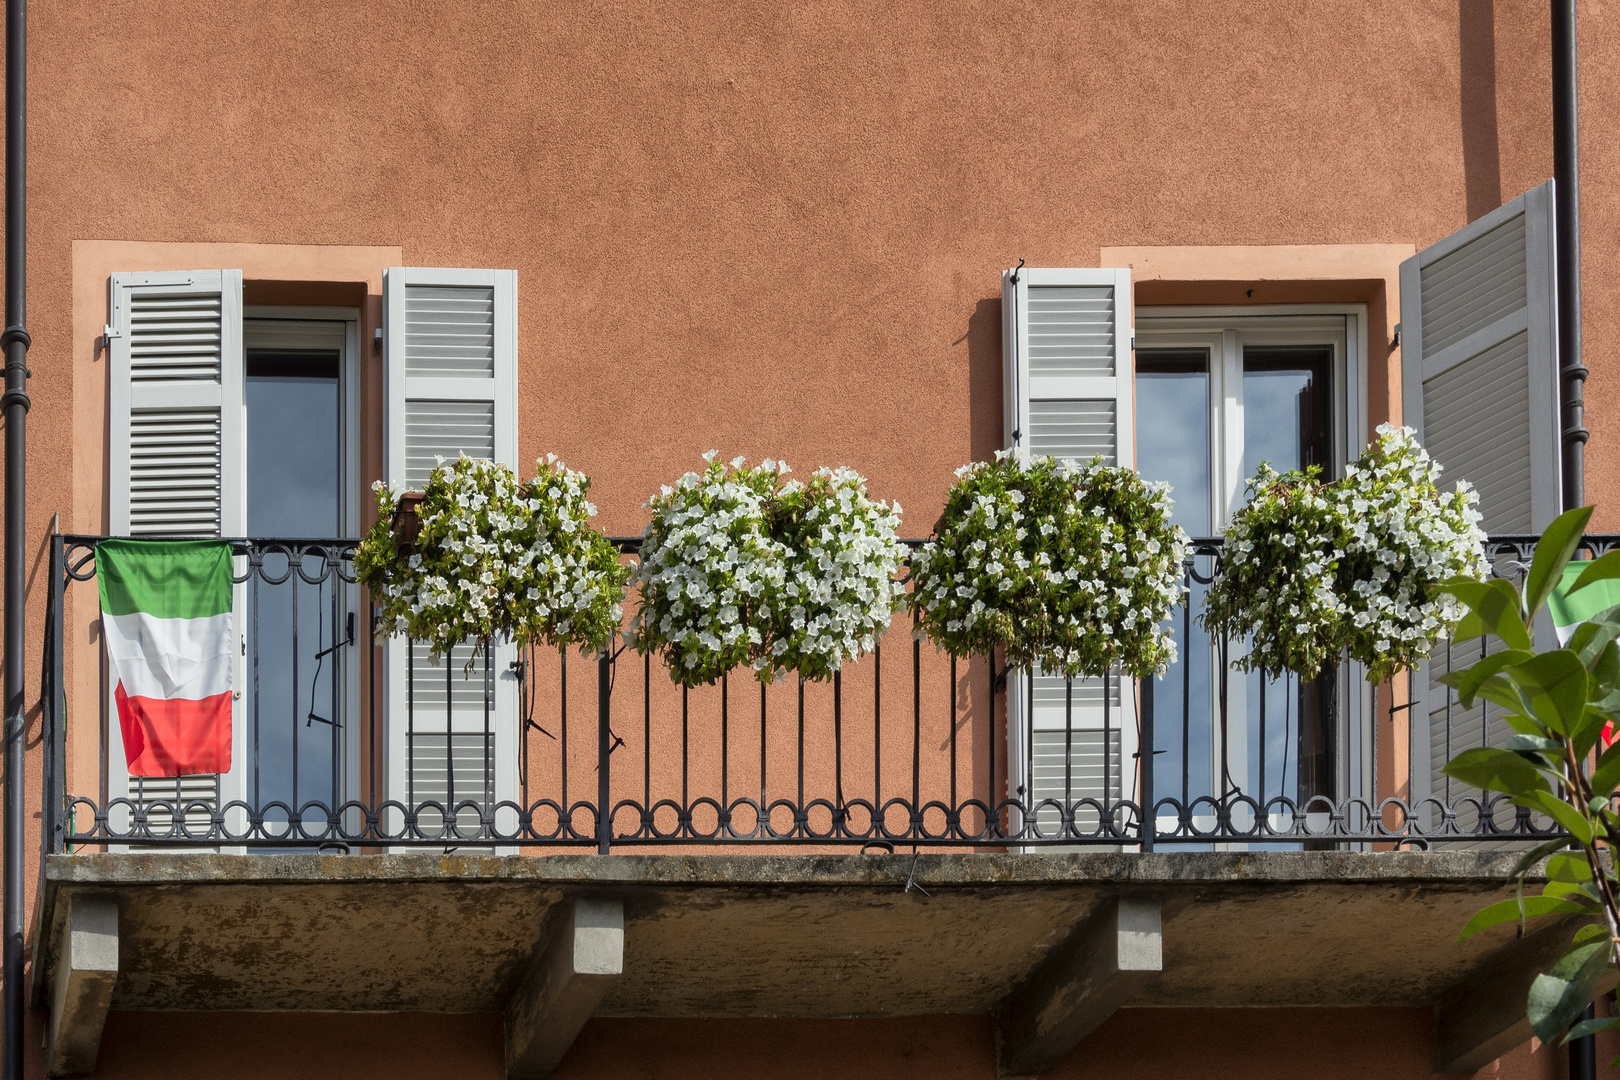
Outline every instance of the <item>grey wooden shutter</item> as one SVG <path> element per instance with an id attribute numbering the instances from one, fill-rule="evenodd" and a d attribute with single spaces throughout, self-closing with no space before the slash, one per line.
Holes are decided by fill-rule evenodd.
<path id="1" fill-rule="evenodd" d="M 385 272 L 385 479 L 397 488 L 420 491 L 438 461 L 459 457 L 493 458 L 517 469 L 516 271 L 498 270 L 393 268 Z M 500 643 L 468 673 L 473 643 L 457 645 L 446 662 L 432 664 L 425 648 L 395 640 L 389 644 L 389 797 L 413 806 L 428 801 L 450 804 L 516 799 L 516 680 L 509 667 L 517 655 L 510 643 Z M 464 828 L 476 827 L 476 817 L 468 813 L 459 818 Z M 423 817 L 423 828 L 436 828 L 437 815 Z"/>
<path id="2" fill-rule="evenodd" d="M 1402 388 L 1403 419 L 1444 469 L 1443 486 L 1465 479 L 1478 488 L 1484 527 L 1492 535 L 1536 533 L 1560 513 L 1558 373 L 1553 182 L 1549 180 L 1410 258 L 1401 266 Z M 1438 681 L 1454 659 L 1459 668 L 1479 658 L 1479 641 L 1451 648 L 1443 644 L 1413 676 L 1413 762 L 1428 762 L 1428 769 L 1414 768 L 1413 789 L 1417 797 L 1472 794 L 1440 774 L 1449 757 L 1471 746 L 1503 744 L 1511 732 L 1494 707 L 1462 710 L 1454 693 Z"/>
<path id="3" fill-rule="evenodd" d="M 1023 456 L 1052 456 L 1084 464 L 1099 456 L 1106 465 L 1134 466 L 1131 284 L 1128 268 L 1025 268 L 1003 274 L 1004 402 L 1006 446 Z M 1106 706 L 1103 679 L 1076 679 L 1071 690 L 1064 678 L 1033 674 L 1033 702 L 1029 675 L 1017 672 L 1009 682 L 1010 786 L 1035 802 L 1046 799 L 1070 803 L 1083 798 L 1111 801 L 1135 796 L 1135 776 L 1126 772 L 1136 748 L 1133 683 L 1116 677 L 1107 680 Z M 1061 818 L 1050 808 L 1037 815 L 1042 833 L 1055 835 Z M 1081 828 L 1095 828 L 1095 813 L 1082 815 Z"/>
<path id="4" fill-rule="evenodd" d="M 1493 534 L 1539 532 L 1560 510 L 1554 236 L 1551 180 L 1408 259 L 1401 267 L 1403 418 L 1445 470 L 1444 481 L 1466 479 L 1479 489 L 1485 528 Z"/>
<path id="5" fill-rule="evenodd" d="M 110 276 L 107 336 L 109 364 L 109 531 L 115 536 L 243 536 L 246 519 L 243 426 L 242 277 L 238 269 L 174 272 L 123 273 Z M 214 803 L 221 797 L 222 777 L 211 775 L 165 778 L 130 777 L 125 770 L 121 731 L 116 720 L 108 726 L 109 793 L 140 803 L 190 801 Z M 206 829 L 208 812 L 199 808 L 187 815 L 192 828 Z M 149 821 L 155 831 L 169 828 L 168 813 L 156 810 Z M 239 711 L 233 719 L 240 757 L 242 723 Z"/>

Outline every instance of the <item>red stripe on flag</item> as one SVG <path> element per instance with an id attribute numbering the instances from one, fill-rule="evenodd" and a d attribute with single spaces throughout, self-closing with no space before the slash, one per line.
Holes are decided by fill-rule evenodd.
<path id="1" fill-rule="evenodd" d="M 231 767 L 231 696 L 229 692 L 202 699 L 162 699 L 127 695 L 121 680 L 116 688 L 115 695 L 129 775 L 144 777 L 167 777 L 197 774 L 228 773 Z"/>

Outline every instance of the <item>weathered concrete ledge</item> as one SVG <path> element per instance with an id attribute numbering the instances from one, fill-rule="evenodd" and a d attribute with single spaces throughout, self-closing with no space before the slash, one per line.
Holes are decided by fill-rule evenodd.
<path id="1" fill-rule="evenodd" d="M 1456 943 L 1457 932 L 1481 906 L 1512 895 L 1513 852 L 1166 852 L 1152 854 L 573 854 L 501 857 L 473 853 L 341 855 L 89 854 L 49 857 L 35 941 L 39 988 L 51 985 L 62 914 L 76 896 L 112 897 L 118 905 L 119 957 L 112 1009 L 324 1010 L 502 1012 L 515 1000 L 580 898 L 610 897 L 623 904 L 623 971 L 602 988 L 597 1015 L 826 1017 L 996 1013 L 1052 957 L 1098 914 L 1127 895 L 1154 900 L 1162 913 L 1162 970 L 1062 985 L 1107 985 L 1070 1008 L 1076 1031 L 1112 1006 L 1425 1005 L 1459 1001 L 1458 987 L 1479 987 L 1449 1019 L 1463 1038 L 1497 1038 L 1498 993 L 1480 980 L 1491 971 L 1522 969 L 1512 926 Z M 1076 955 L 1063 970 L 1090 972 L 1094 962 Z"/>
<path id="2" fill-rule="evenodd" d="M 940 887 L 993 884 L 1026 885 L 1069 883 L 1416 882 L 1467 887 L 1503 883 L 1520 856 L 1514 852 L 1442 850 L 1373 852 L 1201 852 L 1020 854 L 1000 853 L 938 854 L 654 854 L 507 856 L 429 852 L 357 855 L 279 854 L 251 856 L 163 853 L 57 855 L 47 859 L 46 881 L 74 885 L 387 882 L 476 881 L 570 885 L 682 885 L 887 886 L 912 880 Z"/>

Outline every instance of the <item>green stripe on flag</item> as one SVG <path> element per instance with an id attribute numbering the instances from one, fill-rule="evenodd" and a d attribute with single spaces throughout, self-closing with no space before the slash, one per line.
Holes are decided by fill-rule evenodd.
<path id="1" fill-rule="evenodd" d="M 1583 571 L 1592 565 L 1590 561 L 1571 561 L 1566 567 L 1560 582 L 1547 599 L 1554 626 L 1562 630 L 1574 626 L 1620 604 L 1620 579 L 1605 579 L 1590 584 L 1571 595 L 1567 592 Z M 1560 634 L 1561 639 L 1568 635 Z"/>
<path id="2" fill-rule="evenodd" d="M 174 541 L 104 540 L 96 546 L 96 566 L 102 612 L 115 616 L 142 613 L 163 619 L 190 619 L 216 616 L 232 611 L 232 571 L 231 544 L 220 540 Z"/>

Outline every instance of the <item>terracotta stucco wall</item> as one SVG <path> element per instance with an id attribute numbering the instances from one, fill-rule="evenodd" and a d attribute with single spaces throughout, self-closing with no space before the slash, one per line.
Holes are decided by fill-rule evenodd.
<path id="1" fill-rule="evenodd" d="M 56 511 L 65 530 L 97 531 L 103 524 L 72 478 L 94 469 L 80 437 L 105 421 L 80 409 L 92 342 L 75 324 L 74 241 L 397 247 L 409 264 L 519 269 L 522 456 L 554 451 L 594 476 L 605 528 L 639 530 L 641 500 L 708 450 L 861 468 L 877 493 L 905 504 L 908 534 L 926 533 L 956 465 L 989 453 L 1001 440 L 999 270 L 1022 257 L 1034 265 L 1096 265 L 1102 247 L 1428 244 L 1551 174 L 1547 8 L 1529 0 L 1368 3 L 1328 0 L 1305 7 L 1173 2 L 725 5 L 662 3 L 232 3 L 85 0 L 37 5 L 31 16 L 30 328 L 32 335 L 31 628 L 42 625 L 45 533 Z M 1620 529 L 1620 412 L 1610 365 L 1620 304 L 1616 10 L 1590 1 L 1581 10 L 1589 478 L 1600 527 Z"/>
<path id="2" fill-rule="evenodd" d="M 557 1080 L 734 1080 L 994 1080 L 994 1027 L 984 1017 L 922 1017 L 887 1020 L 591 1020 L 555 1075 Z M 246 1080 L 292 1076 L 390 1080 L 453 1076 L 474 1080 L 504 1078 L 498 1016 L 166 1013 L 114 1013 L 108 1023 L 96 1076 L 114 1080 L 213 1080 L 222 1074 Z M 1188 1080 L 1425 1080 L 1433 1076 L 1428 1061 L 1428 1014 L 1421 1010 L 1360 1008 L 1317 1010 L 1124 1010 L 1047 1073 L 1050 1080 L 1132 1080 L 1176 1077 Z M 1490 1080 L 1557 1080 L 1564 1075 L 1564 1052 L 1531 1044 L 1475 1074 Z"/>

